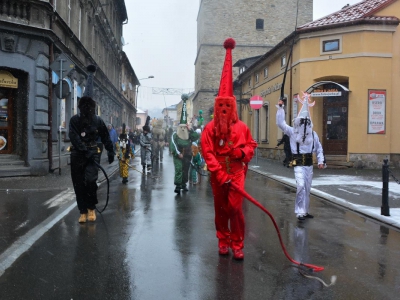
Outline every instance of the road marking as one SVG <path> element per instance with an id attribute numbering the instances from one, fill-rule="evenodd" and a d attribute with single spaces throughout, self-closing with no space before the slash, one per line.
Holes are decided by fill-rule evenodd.
<path id="1" fill-rule="evenodd" d="M 74 192 L 70 190 L 70 191 L 66 193 L 64 192 L 59 194 L 64 201 L 68 196 L 70 200 L 73 200 L 73 204 L 70 205 L 66 208 L 60 208 L 45 220 L 34 228 L 21 237 L 16 241 L 5 251 L 0 255 L 0 276 L 2 276 L 6 270 L 8 268 L 25 252 L 40 238 L 60 220 L 76 207 L 76 204 Z M 51 198 L 54 199 L 55 197 Z"/>
<path id="2" fill-rule="evenodd" d="M 359 193 L 351 192 L 341 188 L 339 188 L 337 189 L 348 193 L 350 194 L 359 195 L 361 195 Z"/>

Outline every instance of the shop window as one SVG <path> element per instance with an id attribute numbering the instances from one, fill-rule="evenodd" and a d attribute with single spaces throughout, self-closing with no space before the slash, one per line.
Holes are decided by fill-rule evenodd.
<path id="1" fill-rule="evenodd" d="M 262 19 L 256 19 L 256 29 L 259 30 L 264 30 L 264 20 Z"/>

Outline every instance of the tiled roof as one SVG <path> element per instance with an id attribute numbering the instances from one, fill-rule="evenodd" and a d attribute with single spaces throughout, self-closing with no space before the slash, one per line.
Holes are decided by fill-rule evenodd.
<path id="1" fill-rule="evenodd" d="M 346 6 L 339 11 L 314 21 L 310 22 L 298 27 L 297 30 L 300 31 L 308 29 L 323 27 L 328 26 L 339 25 L 349 23 L 355 23 L 363 21 L 375 22 L 390 21 L 398 22 L 400 20 L 396 17 L 390 16 L 374 16 L 374 14 L 392 3 L 396 2 L 398 0 L 365 0 L 351 6 Z"/>

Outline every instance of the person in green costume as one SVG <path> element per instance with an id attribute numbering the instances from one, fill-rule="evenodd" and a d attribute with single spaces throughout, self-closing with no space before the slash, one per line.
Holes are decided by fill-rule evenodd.
<path id="1" fill-rule="evenodd" d="M 175 168 L 174 184 L 176 185 L 174 192 L 180 194 L 181 190 L 188 191 L 187 185 L 189 174 L 189 168 L 191 164 L 192 152 L 191 148 L 192 142 L 197 141 L 199 137 L 198 133 L 189 128 L 187 121 L 187 113 L 186 102 L 188 99 L 188 95 L 184 94 L 181 96 L 182 102 L 182 112 L 179 124 L 177 130 L 173 133 L 171 137 L 171 141 L 169 147 L 172 154 Z"/>

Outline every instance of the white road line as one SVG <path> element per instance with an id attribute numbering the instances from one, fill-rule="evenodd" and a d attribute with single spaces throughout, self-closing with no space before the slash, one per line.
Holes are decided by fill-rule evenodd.
<path id="1" fill-rule="evenodd" d="M 21 237 L 16 241 L 4 252 L 0 256 L 0 276 L 2 276 L 6 270 L 8 268 L 25 252 L 41 237 L 50 229 L 61 219 L 69 213 L 72 209 L 76 207 L 75 195 L 73 191 L 66 192 L 68 193 L 63 192 L 59 194 L 61 200 L 66 200 L 68 196 L 68 198 L 74 200 L 72 204 L 65 208 L 64 207 L 59 209 L 41 223 Z M 51 198 L 54 199 L 58 196 Z"/>
<path id="2" fill-rule="evenodd" d="M 351 192 L 341 188 L 339 188 L 337 189 L 348 193 L 350 194 L 359 195 L 361 195 L 359 193 Z"/>

